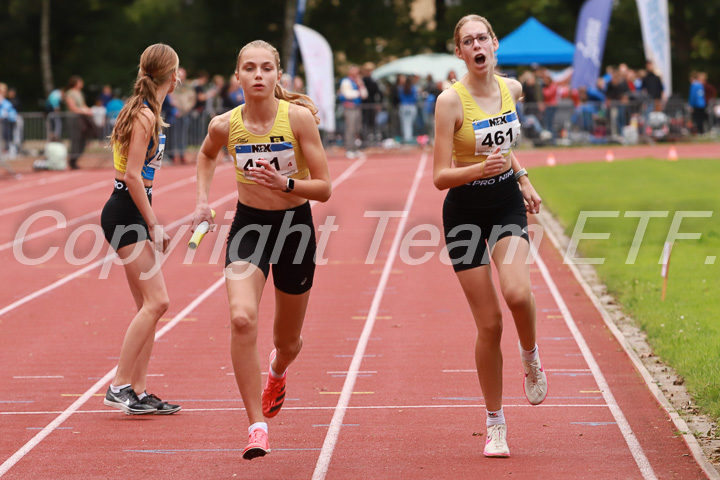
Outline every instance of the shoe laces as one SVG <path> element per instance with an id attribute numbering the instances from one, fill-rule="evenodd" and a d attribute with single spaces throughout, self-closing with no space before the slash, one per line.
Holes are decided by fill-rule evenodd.
<path id="1" fill-rule="evenodd" d="M 537 359 L 531 362 L 524 362 L 528 370 L 525 377 L 528 377 L 533 384 L 538 383 L 540 377 L 539 372 L 541 372 L 541 365 L 539 359 Z"/>
<path id="2" fill-rule="evenodd" d="M 500 448 L 504 447 L 505 441 L 505 433 L 503 429 L 498 425 L 496 429 L 491 427 L 488 431 L 489 441 L 492 445 L 492 446 L 496 448 Z"/>
<path id="3" fill-rule="evenodd" d="M 272 394 L 275 395 L 280 393 L 285 384 L 286 377 L 285 375 L 281 378 L 276 378 L 269 374 L 268 375 L 268 386 Z"/>
<path id="4" fill-rule="evenodd" d="M 266 435 L 265 431 L 261 428 L 256 428 L 250 433 L 250 437 L 249 439 L 250 443 L 261 443 L 263 436 Z"/>

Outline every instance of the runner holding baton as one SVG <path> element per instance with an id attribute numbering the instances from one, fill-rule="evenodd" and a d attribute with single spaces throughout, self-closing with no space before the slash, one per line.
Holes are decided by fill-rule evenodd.
<path id="1" fill-rule="evenodd" d="M 204 237 L 205 234 L 209 231 L 210 225 L 208 221 L 203 221 L 196 227 L 187 247 L 191 249 L 195 250 Z M 211 215 L 214 220 L 216 214 L 214 210 L 211 210 Z"/>

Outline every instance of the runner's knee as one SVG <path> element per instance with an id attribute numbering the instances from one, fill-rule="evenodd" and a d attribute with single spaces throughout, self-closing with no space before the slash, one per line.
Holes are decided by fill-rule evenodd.
<path id="1" fill-rule="evenodd" d="M 257 315 L 246 310 L 231 311 L 231 330 L 233 335 L 239 335 L 243 336 L 250 335 L 256 335 L 257 331 Z"/>

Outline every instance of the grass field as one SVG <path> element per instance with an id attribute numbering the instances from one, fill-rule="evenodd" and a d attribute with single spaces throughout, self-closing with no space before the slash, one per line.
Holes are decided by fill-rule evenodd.
<path id="1" fill-rule="evenodd" d="M 701 407 L 716 419 L 720 419 L 720 263 L 720 190 L 717 184 L 720 177 L 720 161 L 682 159 L 675 163 L 650 158 L 610 163 L 591 163 L 535 168 L 531 172 L 531 178 L 546 207 L 563 223 L 567 236 L 572 235 L 582 212 L 606 211 L 611 217 L 588 217 L 582 231 L 586 233 L 610 233 L 609 239 L 580 239 L 576 258 L 605 258 L 604 262 L 594 266 L 610 292 L 648 335 L 649 342 L 657 355 L 672 366 L 685 378 L 687 387 Z M 713 212 L 711 217 L 683 217 L 679 229 L 680 234 L 700 234 L 700 239 L 680 239 L 675 242 L 672 252 L 666 301 L 661 301 L 662 277 L 659 261 L 674 218 L 678 222 L 677 212 Z M 650 217 L 634 263 L 627 263 L 640 221 L 639 214 L 631 212 L 654 212 L 662 217 Z"/>

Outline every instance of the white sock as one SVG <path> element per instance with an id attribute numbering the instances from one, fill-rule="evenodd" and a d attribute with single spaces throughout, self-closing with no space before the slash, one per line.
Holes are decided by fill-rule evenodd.
<path id="1" fill-rule="evenodd" d="M 147 391 L 143 391 L 142 393 L 138 395 L 138 399 L 141 400 L 149 395 L 145 392 Z"/>
<path id="2" fill-rule="evenodd" d="M 497 411 L 491 411 L 487 410 L 486 426 L 489 427 L 495 425 L 506 424 L 503 411 L 502 406 L 501 409 Z"/>
<path id="3" fill-rule="evenodd" d="M 532 350 L 528 351 L 524 350 L 520 345 L 521 355 L 522 359 L 527 362 L 531 362 L 535 360 L 539 357 L 538 348 L 537 343 L 534 348 Z"/>
<path id="4" fill-rule="evenodd" d="M 251 435 L 254 430 L 259 428 L 265 431 L 265 433 L 268 433 L 268 426 L 266 422 L 256 422 L 251 425 L 248 429 L 249 435 L 250 433 Z"/>
<path id="5" fill-rule="evenodd" d="M 131 384 L 127 384 L 118 386 L 115 386 L 111 384 L 110 387 L 111 391 L 116 394 L 120 392 L 123 389 L 127 387 L 131 386 Z"/>
<path id="6" fill-rule="evenodd" d="M 269 371 L 271 376 L 276 379 L 282 379 L 285 374 L 286 371 L 281 374 L 276 373 L 272 367 L 272 365 L 271 363 Z"/>

